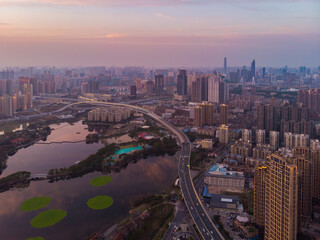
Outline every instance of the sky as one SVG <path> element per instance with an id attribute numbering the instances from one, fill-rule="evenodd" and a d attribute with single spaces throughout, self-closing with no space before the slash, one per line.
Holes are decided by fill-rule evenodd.
<path id="1" fill-rule="evenodd" d="M 151 0 L 0 0 L 0 67 L 11 66 L 132 66 L 159 67 L 223 67 L 223 58 L 227 57 L 229 66 L 248 66 L 254 58 L 257 66 L 280 67 L 287 65 L 291 67 L 306 66 L 315 67 L 320 65 L 320 0 Z"/>

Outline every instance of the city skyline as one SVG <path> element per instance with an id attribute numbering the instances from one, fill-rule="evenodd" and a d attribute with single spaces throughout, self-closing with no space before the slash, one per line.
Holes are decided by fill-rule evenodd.
<path id="1" fill-rule="evenodd" d="M 74 0 L 67 1 L 33 0 L 11 1 L 0 0 L 0 50 L 2 57 L 0 61 L 0 65 L 11 66 L 70 66 L 103 65 L 115 66 L 142 65 L 148 67 L 223 67 L 223 58 L 227 57 L 229 66 L 242 66 L 244 62 L 248 64 L 255 58 L 258 66 L 280 67 L 285 65 L 296 67 L 303 65 L 314 67 L 318 66 L 320 61 L 319 53 L 320 49 L 319 13 L 320 5 L 317 1 L 258 1 L 254 3 L 243 0 L 231 4 L 230 1 L 142 1 L 107 1 L 92 1 L 85 3 Z"/>

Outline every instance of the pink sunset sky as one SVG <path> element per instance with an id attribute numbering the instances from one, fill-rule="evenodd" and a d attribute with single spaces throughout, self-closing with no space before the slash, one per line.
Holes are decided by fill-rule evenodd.
<path id="1" fill-rule="evenodd" d="M 219 67 L 223 65 L 223 57 L 228 57 L 228 66 L 238 66 L 247 65 L 255 57 L 258 66 L 316 66 L 320 65 L 320 0 L 266 0 L 102 0 L 0 0 L 0 67 L 11 66 L 82 66 L 89 65 L 122 66 L 129 65 L 153 67 L 185 66 L 203 67 L 214 66 Z"/>

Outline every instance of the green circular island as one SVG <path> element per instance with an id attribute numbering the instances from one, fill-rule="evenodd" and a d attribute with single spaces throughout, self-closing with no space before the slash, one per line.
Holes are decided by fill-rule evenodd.
<path id="1" fill-rule="evenodd" d="M 50 203 L 51 199 L 49 197 L 45 197 L 44 196 L 40 197 L 35 197 L 28 200 L 27 200 L 21 204 L 20 209 L 22 211 L 32 211 L 40 209 L 46 206 Z"/>
<path id="2" fill-rule="evenodd" d="M 107 184 L 108 183 L 112 180 L 112 177 L 108 176 L 100 176 L 102 177 L 97 177 L 93 178 L 90 182 L 90 184 L 96 187 L 102 186 Z"/>
<path id="3" fill-rule="evenodd" d="M 89 199 L 87 202 L 88 207 L 93 208 L 91 209 L 98 210 L 105 209 L 109 207 L 113 204 L 113 199 L 111 197 L 107 196 L 96 196 L 96 197 Z"/>
<path id="4" fill-rule="evenodd" d="M 40 237 L 37 237 L 33 238 L 29 238 L 26 240 L 46 240 L 44 238 Z"/>
<path id="5" fill-rule="evenodd" d="M 51 226 L 57 223 L 66 217 L 67 213 L 67 212 L 61 210 L 51 209 L 40 213 L 35 217 L 32 219 L 30 223 L 31 225 L 32 226 L 36 228 L 42 228 L 46 227 Z"/>

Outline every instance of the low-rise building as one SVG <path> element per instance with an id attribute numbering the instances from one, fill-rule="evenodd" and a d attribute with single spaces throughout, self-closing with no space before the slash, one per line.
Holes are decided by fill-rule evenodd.
<path id="1" fill-rule="evenodd" d="M 201 141 L 201 146 L 203 149 L 207 149 L 212 150 L 212 143 L 213 145 L 212 139 L 205 139 Z"/>
<path id="2" fill-rule="evenodd" d="M 238 192 L 243 190 L 244 188 L 245 182 L 245 178 L 243 172 L 229 171 L 227 170 L 226 166 L 225 166 L 221 164 L 217 165 L 213 165 L 209 171 L 207 173 L 205 177 L 204 182 L 208 187 L 209 194 L 210 193 L 221 193 L 224 191 Z"/>

